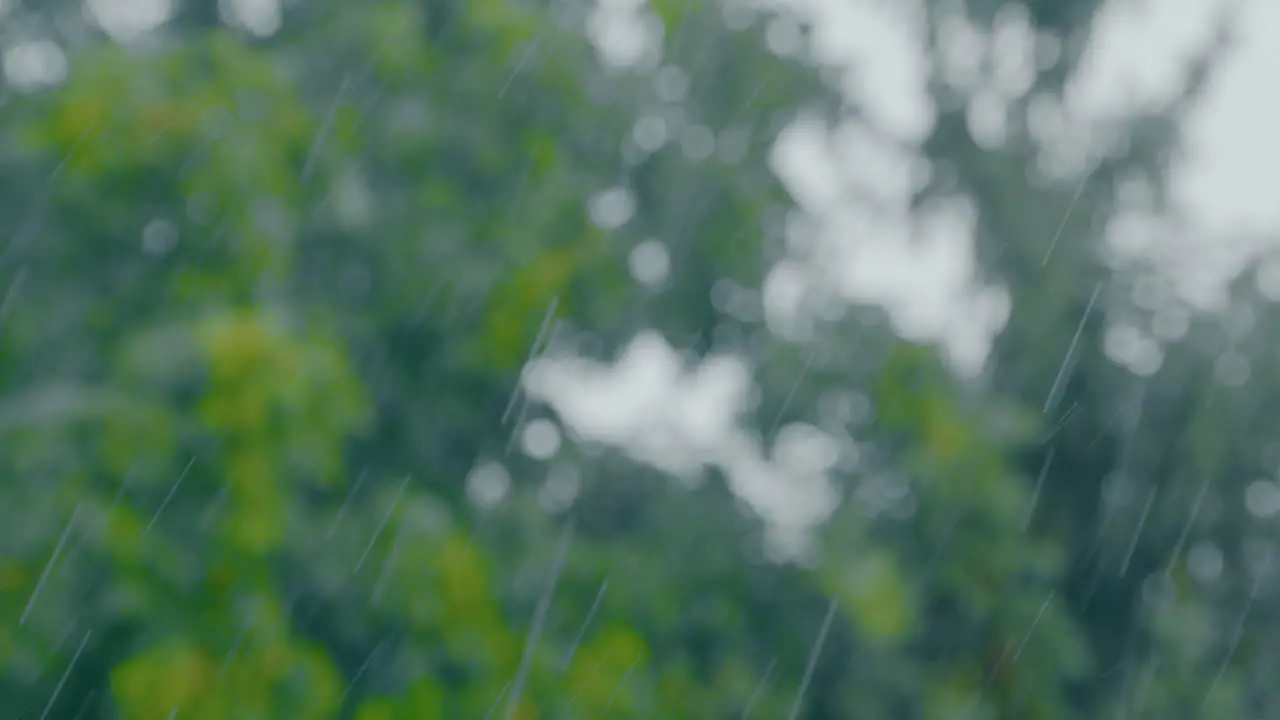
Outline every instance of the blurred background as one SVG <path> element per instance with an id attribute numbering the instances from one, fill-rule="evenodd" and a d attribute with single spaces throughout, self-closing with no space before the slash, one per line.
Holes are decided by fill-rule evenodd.
<path id="1" fill-rule="evenodd" d="M 0 717 L 31 719 L 520 719 L 1050 720 L 1061 718 L 1280 718 L 1280 572 L 1272 558 L 1280 509 L 1279 202 L 1276 192 L 1280 2 L 1200 0 L 0 0 Z"/>

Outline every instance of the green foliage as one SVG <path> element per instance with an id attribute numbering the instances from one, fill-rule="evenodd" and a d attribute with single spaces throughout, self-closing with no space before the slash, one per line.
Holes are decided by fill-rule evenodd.
<path id="1" fill-rule="evenodd" d="M 494 0 L 300 5 L 277 38 L 252 42 L 226 29 L 186 24 L 152 46 L 127 49 L 97 40 L 70 47 L 70 79 L 49 92 L 5 98 L 4 226 L 0 304 L 0 611 L 0 696 L 22 716 L 57 718 L 477 718 L 502 714 L 521 677 L 513 716 L 523 719 L 787 717 L 803 682 L 802 718 L 1079 718 L 1145 706 L 1144 717 L 1242 717 L 1255 684 L 1226 667 L 1220 681 L 1204 670 L 1230 651 L 1261 657 L 1259 643 L 1223 648 L 1250 587 L 1237 581 L 1217 600 L 1196 592 L 1177 553 L 1168 562 L 1172 601 L 1138 612 L 1202 476 L 1235 473 L 1260 439 L 1239 440 L 1218 414 L 1194 415 L 1147 540 L 1094 529 L 1120 380 L 1096 357 L 1071 372 L 1065 398 L 1088 418 L 1055 438 L 1058 465 L 1042 464 L 1045 440 L 1063 430 L 1038 412 L 1079 319 L 1077 291 L 1099 271 L 1084 255 L 1069 255 L 1045 278 L 1024 268 L 1045 213 L 1075 204 L 1067 191 L 1026 187 L 1034 147 L 976 157 L 967 143 L 947 143 L 947 116 L 932 151 L 966 172 L 1019 300 L 990 388 L 960 384 L 929 349 L 904 343 L 863 315 L 822 326 L 810 357 L 710 301 L 727 281 L 757 286 L 776 251 L 773 227 L 788 203 L 765 161 L 778 122 L 807 107 L 833 105 L 818 73 L 765 52 L 760 30 L 727 31 L 713 2 L 652 2 L 668 36 L 696 34 L 698 42 L 671 43 L 663 62 L 690 70 L 693 87 L 680 113 L 738 141 L 741 150 L 694 163 L 672 147 L 619 162 L 638 117 L 673 111 L 652 95 L 650 76 L 600 69 L 587 42 L 541 6 Z M 524 362 L 558 330 L 613 348 L 652 326 L 689 351 L 752 348 L 762 401 L 747 420 L 763 428 L 819 416 L 827 400 L 846 390 L 867 401 L 866 418 L 834 423 L 877 456 L 837 474 L 844 502 L 822 531 L 822 552 L 806 568 L 761 560 L 761 528 L 742 514 L 717 478 L 689 487 L 568 442 L 548 468 L 508 451 L 530 408 L 520 397 L 503 419 Z M 679 261 L 661 293 L 636 286 L 626 274 L 628 251 L 647 237 L 659 237 Z M 465 476 L 480 459 L 502 458 L 515 480 L 501 506 L 481 510 L 465 502 Z M 591 223 L 586 198 L 616 184 L 636 193 L 635 221 L 608 232 Z M 570 510 L 544 513 L 537 479 L 564 471 L 583 481 Z M 539 614 L 563 521 L 577 528 L 546 616 Z M 828 600 L 839 605 L 810 677 L 807 669 Z M 1144 568 L 1136 581 L 1106 563 L 1126 553 Z M 1009 355 L 1026 351 L 1025 373 L 1008 370 Z M 1263 411 L 1230 415 L 1263 425 Z"/>

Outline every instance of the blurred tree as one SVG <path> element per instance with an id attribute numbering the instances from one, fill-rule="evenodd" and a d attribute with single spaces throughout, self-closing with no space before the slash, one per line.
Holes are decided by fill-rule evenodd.
<path id="1" fill-rule="evenodd" d="M 1175 121 L 1155 118 L 1134 125 L 1130 154 L 1106 160 L 1086 188 L 1026 183 L 1038 151 L 1030 139 L 980 151 L 960 111 L 944 111 L 926 148 L 978 202 L 987 272 L 1010 283 L 1015 308 L 985 390 L 958 381 L 929 350 L 899 341 L 872 311 L 830 322 L 804 348 L 767 335 L 760 319 L 728 311 L 715 297 L 758 284 L 783 251 L 780 224 L 792 203 L 767 166 L 768 145 L 799 110 L 839 106 L 819 72 L 767 52 L 764 22 L 730 30 L 715 2 L 654 2 L 668 39 L 662 70 L 685 86 L 675 98 L 648 73 L 603 68 L 578 30 L 586 6 L 527 7 L 502 0 L 317 2 L 288 7 L 281 32 L 264 41 L 222 27 L 216 2 L 188 2 L 150 45 L 71 44 L 68 82 L 4 104 L 5 247 L 0 248 L 0 453 L 8 479 L 0 487 L 0 607 L 16 629 L 0 635 L 0 694 L 28 717 L 685 718 L 1099 718 L 1144 703 L 1146 717 L 1240 717 L 1244 680 L 1211 664 L 1254 586 L 1244 580 L 1223 598 L 1190 591 L 1180 559 L 1201 481 L 1254 457 L 1262 434 L 1236 437 L 1263 405 L 1233 411 L 1182 389 L 1207 373 L 1205 358 L 1188 348 L 1132 402 L 1133 381 L 1096 352 L 1103 314 L 1093 289 L 1120 285 L 1087 242 L 1121 178 L 1159 170 Z M 692 354 L 738 350 L 753 358 L 761 398 L 748 421 L 772 435 L 793 419 L 856 438 L 869 457 L 840 474 L 847 500 L 823 531 L 823 551 L 808 568 L 765 560 L 762 524 L 741 513 L 721 476 L 687 489 L 635 463 L 573 444 L 548 465 L 512 452 L 518 431 L 545 410 L 511 396 L 530 354 L 570 336 L 588 337 L 602 356 L 652 327 Z M 1063 36 L 1071 52 L 1038 76 L 1041 92 L 1061 90 L 1097 3 L 1029 4 L 1038 28 Z M 658 293 L 627 275 L 630 251 L 650 237 L 665 243 L 674 273 Z M 1116 464 L 1155 488 L 1112 525 L 1096 525 Z M 710 151 L 640 147 L 641 122 L 713 133 Z M 614 186 L 632 193 L 633 221 L 614 229 L 592 218 L 587 198 Z M 508 493 L 494 508 L 468 502 L 465 479 L 483 463 Z M 1179 589 L 1157 613 L 1140 604 L 1165 567 Z M 1171 432 L 1186 417 L 1185 459 L 1160 463 Z M 548 510 L 547 487 L 577 479 L 581 494 Z M 1140 407 L 1159 422 L 1142 433 L 1111 418 Z M 1241 529 L 1219 526 L 1220 543 L 1245 544 Z M 561 571 L 557 544 L 567 523 L 574 529 Z M 974 1 L 972 16 L 993 23 L 997 9 Z"/>

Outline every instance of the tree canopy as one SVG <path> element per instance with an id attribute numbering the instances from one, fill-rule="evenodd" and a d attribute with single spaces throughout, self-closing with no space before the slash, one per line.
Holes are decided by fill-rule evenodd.
<path id="1" fill-rule="evenodd" d="M 1114 147 L 1054 178 L 1027 118 L 1073 78 L 1099 9 L 1096 2 L 919 3 L 929 47 L 958 16 L 982 30 L 1017 22 L 1041 45 L 1059 44 L 1008 98 L 1009 137 L 987 143 L 937 61 L 926 89 L 938 112 L 919 138 L 926 172 L 900 181 L 865 140 L 895 131 L 849 99 L 848 83 L 799 4 L 449 0 L 284 3 L 278 24 L 187 1 L 161 29 L 110 39 L 76 3 L 26 3 L 9 11 L 0 140 L 0 699 L 21 718 L 667 718 L 1235 718 L 1273 714 L 1270 525 L 1280 506 L 1269 398 L 1279 392 L 1269 315 L 1251 287 L 1233 289 L 1227 320 L 1162 303 L 1157 279 L 1107 261 L 1097 238 L 1125 185 L 1140 181 L 1158 204 L 1182 113 L 1211 72 L 1210 47 L 1175 104 L 1124 122 Z M 923 228 L 972 223 L 980 293 L 950 323 L 993 316 L 990 355 L 958 335 L 939 341 L 871 297 L 805 280 L 787 319 L 769 302 L 790 269 L 833 265 L 819 238 L 844 231 L 842 208 L 902 182 Z M 788 175 L 780 145 L 844 157 L 865 184 L 844 192 Z M 1155 368 L 1114 362 L 1117 326 L 1163 336 Z M 605 12 L 635 13 L 629 32 L 593 45 Z M 616 363 L 650 373 L 626 386 L 610 378 Z"/>

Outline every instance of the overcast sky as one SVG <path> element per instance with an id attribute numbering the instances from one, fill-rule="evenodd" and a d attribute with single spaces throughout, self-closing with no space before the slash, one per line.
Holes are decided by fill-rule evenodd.
<path id="1" fill-rule="evenodd" d="M 1185 214 L 1160 227 L 1147 249 L 1154 262 L 1172 274 L 1194 304 L 1207 305 L 1220 301 L 1223 285 L 1243 273 L 1256 268 L 1280 251 L 1280 198 L 1275 177 L 1280 161 L 1280 96 L 1274 91 L 1280 71 L 1280 3 L 1273 0 L 1239 0 L 1236 41 L 1186 127 L 1185 154 L 1172 170 L 1175 196 Z M 1163 0 L 1157 3 L 1112 0 L 1112 6 L 1134 8 L 1109 20 L 1113 42 L 1109 42 L 1097 74 L 1099 105 L 1113 100 L 1133 87 L 1167 88 L 1179 72 L 1179 59 L 1205 42 L 1215 16 L 1228 3 L 1223 0 Z"/>

